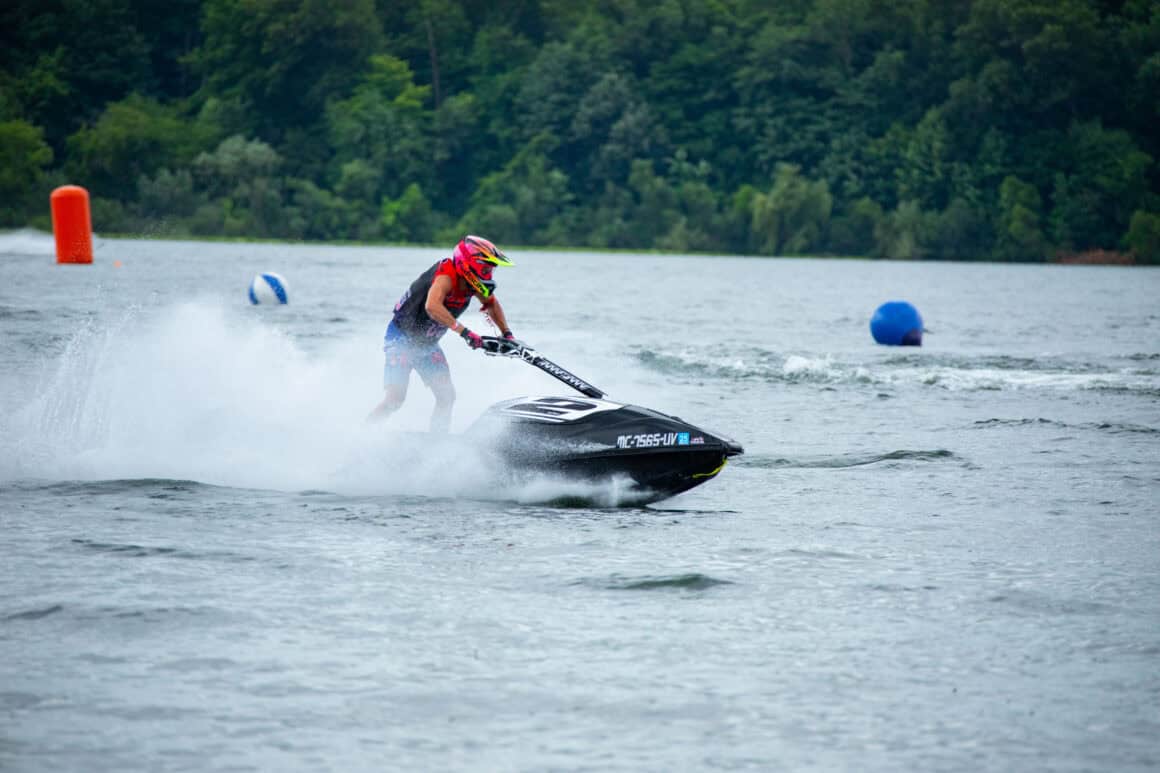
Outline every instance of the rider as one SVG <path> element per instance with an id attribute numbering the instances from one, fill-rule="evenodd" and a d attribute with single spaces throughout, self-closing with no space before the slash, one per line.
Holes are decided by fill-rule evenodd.
<path id="1" fill-rule="evenodd" d="M 446 432 L 449 427 L 455 395 L 446 358 L 438 341 L 448 329 L 458 333 L 473 350 L 484 345 L 481 337 L 456 320 L 467 308 L 473 296 L 479 298 L 483 311 L 508 340 L 513 338 L 501 304 L 494 294 L 495 286 L 492 277 L 494 267 L 514 265 L 491 241 L 469 234 L 457 244 L 451 257 L 440 260 L 418 277 L 395 305 L 393 317 L 386 330 L 383 349 L 385 354 L 384 377 L 385 398 L 368 416 L 368 420 L 383 419 L 401 407 L 406 397 L 411 369 L 416 370 L 427 387 L 433 391 L 436 403 L 430 422 L 431 432 Z"/>

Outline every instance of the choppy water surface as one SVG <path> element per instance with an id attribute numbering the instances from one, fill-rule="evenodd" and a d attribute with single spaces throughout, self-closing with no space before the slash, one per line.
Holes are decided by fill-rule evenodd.
<path id="1" fill-rule="evenodd" d="M 432 401 L 416 380 L 409 404 L 388 429 L 361 424 L 380 395 L 380 338 L 390 305 L 438 251 L 102 240 L 93 267 L 53 266 L 48 238 L 0 236 L 0 768 L 7 770 L 1154 770 L 1160 759 L 1160 271 L 1103 267 L 948 265 L 511 252 L 518 267 L 499 271 L 500 292 L 517 335 L 619 400 L 656 407 L 740 440 L 748 452 L 703 488 L 645 508 L 613 507 L 615 495 L 551 480 L 509 491 L 495 486 L 493 462 L 449 446 L 421 454 L 391 446 L 389 430 L 423 429 Z M 566 393 L 563 385 L 519 362 L 483 358 L 453 339 L 445 342 L 460 394 L 454 427 L 461 430 L 488 404 L 517 394 Z M 875 306 L 895 298 L 918 305 L 930 332 L 919 351 L 874 346 L 866 326 Z M 249 307 L 244 291 L 259 270 L 280 271 L 291 285 L 289 307 Z"/>

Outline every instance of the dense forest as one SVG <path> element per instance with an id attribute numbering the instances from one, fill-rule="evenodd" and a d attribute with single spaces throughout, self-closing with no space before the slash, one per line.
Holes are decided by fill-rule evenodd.
<path id="1" fill-rule="evenodd" d="M 6 0 L 0 10 L 0 226 L 48 226 L 48 194 L 64 182 L 85 185 L 93 195 L 94 228 L 103 233 L 451 244 L 469 230 L 506 244 L 768 254 L 828 254 L 920 259 L 1054 260 L 1102 250 L 1160 264 L 1160 3 L 1151 0 Z"/>

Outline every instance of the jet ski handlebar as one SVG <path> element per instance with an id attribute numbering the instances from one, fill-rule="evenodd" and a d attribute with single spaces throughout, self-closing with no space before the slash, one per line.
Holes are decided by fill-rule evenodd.
<path id="1" fill-rule="evenodd" d="M 515 339 L 502 338 L 491 336 L 481 336 L 483 344 L 481 349 L 483 353 L 492 356 L 521 357 L 524 351 L 533 351 L 522 342 Z"/>
<path id="2" fill-rule="evenodd" d="M 589 397 L 599 399 L 604 397 L 605 393 L 539 354 L 529 346 L 516 339 L 508 339 L 491 336 L 482 336 L 482 350 L 486 355 L 519 358 L 551 375 L 576 390 Z"/>

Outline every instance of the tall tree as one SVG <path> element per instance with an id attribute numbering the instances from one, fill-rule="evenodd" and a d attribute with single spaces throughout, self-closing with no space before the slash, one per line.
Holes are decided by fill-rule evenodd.
<path id="1" fill-rule="evenodd" d="M 328 101 L 350 95 L 365 70 L 370 56 L 383 50 L 384 38 L 371 0 L 205 0 L 203 21 L 204 43 L 189 59 L 205 81 L 206 94 L 240 102 L 252 118 L 252 129 L 266 141 L 282 142 L 293 130 L 317 126 Z"/>

